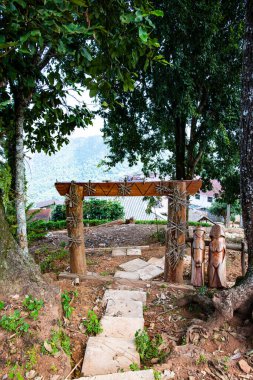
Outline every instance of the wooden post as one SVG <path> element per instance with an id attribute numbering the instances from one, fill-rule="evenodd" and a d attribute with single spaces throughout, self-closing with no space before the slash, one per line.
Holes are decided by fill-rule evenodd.
<path id="1" fill-rule="evenodd" d="M 67 226 L 69 242 L 70 262 L 70 269 L 71 273 L 82 274 L 86 274 L 86 266 L 85 249 L 84 240 L 83 217 L 83 187 L 79 186 L 72 182 L 70 186 L 69 192 L 66 196 L 66 208 Z"/>
<path id="2" fill-rule="evenodd" d="M 185 182 L 181 182 L 176 185 L 173 190 L 172 195 L 168 197 L 168 226 L 166 234 L 166 242 L 165 263 L 164 280 L 168 282 L 183 283 L 183 278 L 184 262 L 183 258 L 184 254 L 186 234 L 186 206 L 187 202 L 186 195 L 186 186 Z"/>

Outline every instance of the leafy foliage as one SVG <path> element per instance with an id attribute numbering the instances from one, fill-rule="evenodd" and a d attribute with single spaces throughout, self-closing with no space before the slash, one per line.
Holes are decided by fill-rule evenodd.
<path id="1" fill-rule="evenodd" d="M 44 347 L 42 348 L 42 352 L 45 353 L 49 353 L 54 356 L 55 355 L 62 349 L 69 357 L 71 354 L 71 348 L 70 339 L 67 335 L 62 329 L 57 329 L 59 330 L 52 330 L 50 339 L 46 340 L 46 345 L 44 342 Z"/>
<path id="2" fill-rule="evenodd" d="M 56 205 L 53 210 L 52 212 L 52 216 L 51 217 L 52 221 L 55 221 L 66 220 L 66 209 L 65 205 Z"/>
<path id="3" fill-rule="evenodd" d="M 70 304 L 73 299 L 73 298 L 78 296 L 78 293 L 75 291 L 69 291 L 71 292 L 65 291 L 61 296 L 61 300 L 64 313 L 64 316 L 68 319 L 70 319 L 71 316 L 74 310 L 74 309 Z"/>
<path id="4" fill-rule="evenodd" d="M 0 320 L 0 326 L 4 329 L 8 331 L 19 333 L 27 332 L 29 328 L 29 323 L 28 325 L 20 315 L 22 313 L 18 310 L 15 310 L 13 314 L 7 315 L 3 315 L 1 319 Z"/>
<path id="5" fill-rule="evenodd" d="M 159 51 L 170 64 L 162 65 L 153 64 L 152 70 L 148 70 L 144 78 L 137 65 L 138 84 L 132 93 L 120 93 L 117 105 L 108 112 L 100 112 L 106 120 L 103 130 L 110 152 L 105 162 L 110 167 L 127 158 L 132 165 L 141 159 L 145 172 L 158 172 L 161 176 L 170 175 L 173 179 L 192 178 L 194 174 L 201 174 L 206 186 L 210 178 L 220 178 L 222 183 L 235 171 L 239 161 L 238 147 L 240 95 L 240 80 L 242 49 L 242 38 L 244 29 L 243 16 L 243 1 L 221 2 L 217 0 L 211 3 L 203 0 L 189 0 L 182 2 L 172 0 L 169 7 L 166 1 L 155 2 L 164 12 L 164 18 L 153 20 L 156 27 L 154 34 L 162 44 Z M 101 94 L 101 99 L 107 99 Z"/>
<path id="6" fill-rule="evenodd" d="M 221 199 L 216 199 L 215 202 L 214 201 L 209 209 L 209 211 L 210 213 L 217 216 L 221 216 L 226 220 L 227 207 L 227 203 L 226 203 Z M 235 201 L 231 206 L 230 212 L 231 214 L 231 219 L 234 219 L 235 216 L 241 214 L 241 207 L 239 201 Z"/>
<path id="7" fill-rule="evenodd" d="M 103 330 L 101 326 L 100 322 L 97 315 L 96 314 L 93 310 L 89 310 L 88 312 L 87 319 L 83 321 L 83 324 L 86 328 L 86 334 L 89 335 L 96 335 L 102 332 Z"/>
<path id="8" fill-rule="evenodd" d="M 83 209 L 83 215 L 84 219 L 104 219 L 113 220 L 122 219 L 124 216 L 124 209 L 120 202 L 116 201 L 104 200 L 96 199 L 92 199 L 84 202 Z"/>
<path id="9" fill-rule="evenodd" d="M 4 302 L 0 300 L 0 312 L 3 308 L 4 310 L 5 304 Z"/>
<path id="10" fill-rule="evenodd" d="M 161 362 L 165 359 L 167 355 L 165 351 L 160 349 L 161 344 L 162 345 L 163 341 L 162 337 L 159 334 L 155 336 L 152 340 L 150 338 L 145 330 L 138 330 L 135 334 L 135 342 L 136 348 L 140 356 L 142 363 L 147 363 L 151 361 L 151 359 L 156 358 Z"/>
<path id="11" fill-rule="evenodd" d="M 39 313 L 40 309 L 44 306 L 44 304 L 43 300 L 39 300 L 35 298 L 34 299 L 31 295 L 27 295 L 25 298 L 24 302 L 23 300 L 23 305 L 25 308 L 25 309 L 29 311 L 29 315 L 32 319 L 37 320 L 38 318 Z"/>
<path id="12" fill-rule="evenodd" d="M 83 201 L 83 218 L 86 220 L 101 220 L 99 219 L 111 221 L 124 217 L 124 209 L 120 202 L 116 201 L 105 200 L 97 199 L 91 199 L 88 201 Z M 52 221 L 57 221 L 66 220 L 66 209 L 65 205 L 57 205 L 54 209 L 52 213 Z"/>

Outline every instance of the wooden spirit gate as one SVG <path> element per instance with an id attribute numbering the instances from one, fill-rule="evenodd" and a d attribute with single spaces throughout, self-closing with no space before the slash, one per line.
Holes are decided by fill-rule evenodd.
<path id="1" fill-rule="evenodd" d="M 86 274 L 86 265 L 83 226 L 83 201 L 84 197 L 115 196 L 168 196 L 168 223 L 166 235 L 165 268 L 165 281 L 176 282 L 183 283 L 183 258 L 185 246 L 187 224 L 186 218 L 187 196 L 192 195 L 199 191 L 202 184 L 202 180 L 187 180 L 185 181 L 163 181 L 141 182 L 104 182 L 100 183 L 86 182 L 57 182 L 55 186 L 59 194 L 66 197 L 66 214 L 70 256 L 70 267 L 71 273 L 82 274 Z"/>

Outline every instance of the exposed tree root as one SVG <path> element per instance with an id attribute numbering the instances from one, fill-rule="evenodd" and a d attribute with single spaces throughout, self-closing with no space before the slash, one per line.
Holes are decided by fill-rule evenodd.
<path id="1" fill-rule="evenodd" d="M 206 337 L 212 333 L 214 328 L 218 328 L 226 322 L 230 321 L 234 316 L 235 311 L 241 319 L 252 319 L 253 291 L 253 276 L 247 276 L 240 284 L 230 289 L 219 292 L 214 295 L 212 300 L 206 296 L 195 294 L 188 295 L 182 298 L 178 302 L 178 306 L 184 306 L 191 303 L 197 303 L 209 316 L 208 321 L 194 320 L 192 325 L 188 329 L 186 335 L 186 339 L 188 343 L 194 343 L 202 337 Z"/>

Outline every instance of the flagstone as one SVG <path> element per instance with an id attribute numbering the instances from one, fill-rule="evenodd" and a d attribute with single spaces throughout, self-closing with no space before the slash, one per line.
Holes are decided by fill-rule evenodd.
<path id="1" fill-rule="evenodd" d="M 116 248 L 112 249 L 112 255 L 113 257 L 126 256 L 127 252 L 127 250 L 123 248 Z"/>
<path id="2" fill-rule="evenodd" d="M 143 268 L 149 264 L 145 261 L 141 259 L 138 258 L 127 262 L 120 265 L 118 266 L 122 269 L 126 271 L 133 272 L 131 271 L 136 271 Z"/>
<path id="3" fill-rule="evenodd" d="M 88 340 L 85 353 L 82 369 L 82 374 L 85 376 L 90 376 L 110 374 L 116 373 L 120 371 L 128 371 L 130 364 L 135 363 L 139 366 L 140 364 L 140 359 L 135 347 L 134 340 L 128 340 L 120 338 L 108 337 L 102 337 L 98 336 L 96 337 L 90 337 Z"/>
<path id="4" fill-rule="evenodd" d="M 149 369 L 151 370 L 135 371 L 121 373 L 117 373 L 106 375 L 101 375 L 89 377 L 82 377 L 75 380 L 154 380 L 154 375 L 153 370 Z"/>
<path id="5" fill-rule="evenodd" d="M 103 303 L 106 304 L 108 300 L 123 300 L 128 301 L 126 300 L 141 301 L 145 306 L 146 302 L 146 292 L 142 291 L 130 290 L 120 290 L 108 289 L 107 291 L 106 289 L 103 299 Z"/>
<path id="6" fill-rule="evenodd" d="M 114 276 L 114 277 L 119 278 L 131 280 L 139 280 L 140 278 L 140 276 L 138 272 L 129 272 L 121 271 L 117 271 Z"/>
<path id="7" fill-rule="evenodd" d="M 141 249 L 139 248 L 128 248 L 126 252 L 127 256 L 141 256 L 142 252 L 141 254 Z"/>
<path id="8" fill-rule="evenodd" d="M 139 270 L 138 269 L 139 276 L 140 274 L 140 279 L 145 281 L 146 280 L 151 280 L 157 277 L 163 273 L 164 273 L 164 269 L 158 267 L 154 265 L 149 265 L 145 267 Z"/>
<path id="9" fill-rule="evenodd" d="M 163 269 L 164 269 L 165 259 L 165 257 L 160 258 L 154 257 L 153 257 L 148 260 L 148 264 L 153 265 L 154 265 Z"/>
<path id="10" fill-rule="evenodd" d="M 133 318 L 119 317 L 103 316 L 101 320 L 101 326 L 103 330 L 103 332 L 98 336 L 111 337 L 129 339 L 134 339 L 135 334 L 137 330 L 141 329 L 141 331 L 144 327 L 144 319 L 142 318 Z"/>
<path id="11" fill-rule="evenodd" d="M 143 304 L 141 301 L 123 300 L 108 300 L 108 301 L 105 314 L 107 316 L 117 317 L 136 318 L 142 318 L 143 316 Z"/>

